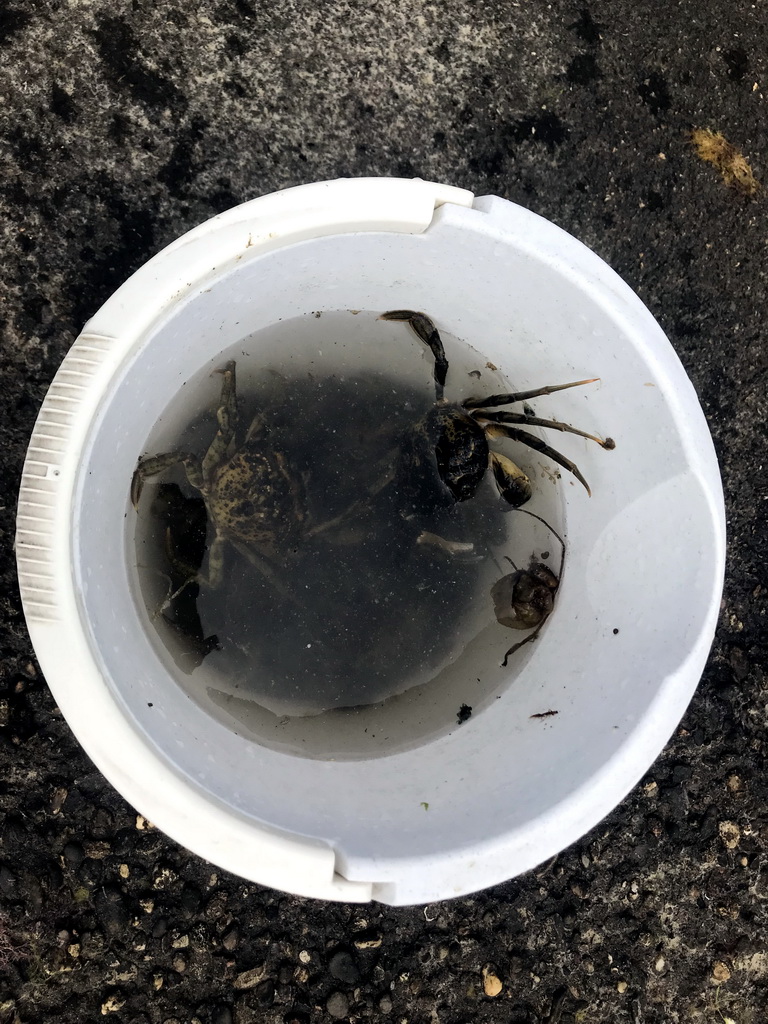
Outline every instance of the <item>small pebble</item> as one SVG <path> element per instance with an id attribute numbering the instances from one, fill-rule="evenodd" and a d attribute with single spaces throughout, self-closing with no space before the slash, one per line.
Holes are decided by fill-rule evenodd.
<path id="1" fill-rule="evenodd" d="M 303 964 L 307 964 L 311 962 L 311 953 L 307 950 L 301 950 L 298 955 L 299 960 Z"/>
<path id="2" fill-rule="evenodd" d="M 109 843 L 105 841 L 94 841 L 86 843 L 85 848 L 85 853 L 86 857 L 96 860 L 102 860 L 111 854 L 111 847 Z"/>
<path id="3" fill-rule="evenodd" d="M 617 987 L 618 993 L 622 994 L 626 992 L 628 987 L 627 982 L 622 980 L 618 982 Z"/>
<path id="4" fill-rule="evenodd" d="M 351 954 L 345 951 L 339 951 L 330 959 L 329 969 L 332 976 L 336 979 L 350 985 L 355 985 L 360 978 L 360 972 Z"/>
<path id="5" fill-rule="evenodd" d="M 719 834 L 722 841 L 727 849 L 734 849 L 738 846 L 741 836 L 740 830 L 737 824 L 732 821 L 724 821 L 719 823 Z"/>
<path id="6" fill-rule="evenodd" d="M 264 977 L 265 971 L 263 966 L 242 972 L 236 976 L 233 983 L 235 988 L 241 990 L 249 989 L 255 987 Z"/>
<path id="7" fill-rule="evenodd" d="M 385 994 L 380 998 L 378 1003 L 378 1007 L 382 1014 L 386 1014 L 390 1013 L 393 1007 L 392 999 L 389 995 Z"/>
<path id="8" fill-rule="evenodd" d="M 721 984 L 728 981 L 731 976 L 731 971 L 725 963 L 721 961 L 718 961 L 714 963 L 712 971 L 712 978 L 716 983 Z"/>
<path id="9" fill-rule="evenodd" d="M 123 1006 L 125 1001 L 120 999 L 115 996 L 110 996 L 101 1006 L 101 1014 L 104 1015 L 120 1010 Z"/>
<path id="10" fill-rule="evenodd" d="M 654 965 L 655 970 L 660 973 L 664 970 L 666 965 L 665 961 L 663 957 L 659 957 L 656 961 Z"/>
<path id="11" fill-rule="evenodd" d="M 58 787 L 53 790 L 50 807 L 53 815 L 59 814 L 68 795 L 68 790 L 63 787 Z"/>
<path id="12" fill-rule="evenodd" d="M 65 845 L 63 852 L 64 858 L 69 866 L 76 867 L 80 865 L 85 858 L 85 854 L 82 845 L 76 842 L 72 842 Z"/>
<path id="13" fill-rule="evenodd" d="M 502 982 L 491 967 L 486 967 L 482 969 L 483 981 L 484 994 L 489 997 L 497 997 L 501 992 L 503 987 Z"/>
<path id="14" fill-rule="evenodd" d="M 153 879 L 153 884 L 156 889 L 166 889 L 173 885 L 178 879 L 178 874 L 172 869 L 168 867 L 163 867 L 155 872 Z"/>
<path id="15" fill-rule="evenodd" d="M 348 999 L 346 995 L 339 991 L 335 991 L 329 997 L 326 1004 L 326 1008 L 331 1017 L 337 1019 L 341 1019 L 347 1015 L 349 1007 Z"/>

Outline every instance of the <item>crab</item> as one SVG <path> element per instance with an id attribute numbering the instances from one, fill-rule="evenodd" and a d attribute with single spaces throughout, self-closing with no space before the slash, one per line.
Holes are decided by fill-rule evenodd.
<path id="1" fill-rule="evenodd" d="M 519 630 L 534 629 L 532 633 L 523 640 L 513 645 L 505 654 L 501 667 L 506 667 L 509 657 L 525 644 L 535 640 L 544 623 L 553 610 L 555 595 L 559 585 L 559 577 L 544 563 L 532 560 L 528 569 L 517 569 L 501 578 L 492 588 L 491 595 L 497 620 L 503 626 Z"/>
<path id="2" fill-rule="evenodd" d="M 267 440 L 267 426 L 262 416 L 257 415 L 250 424 L 243 443 L 238 446 L 236 438 L 238 422 L 235 362 L 230 361 L 218 371 L 224 377 L 217 414 L 218 431 L 202 459 L 193 453 L 176 451 L 141 458 L 133 475 L 131 486 L 131 501 L 137 511 L 145 480 L 179 465 L 183 466 L 188 482 L 203 498 L 209 523 L 216 533 L 208 551 L 207 574 L 190 569 L 184 584 L 169 600 L 173 599 L 192 581 L 217 589 L 223 580 L 226 547 L 229 543 L 284 594 L 276 569 L 283 563 L 286 552 L 294 549 L 310 527 L 303 478 L 292 472 L 284 453 L 272 449 Z"/>
<path id="3" fill-rule="evenodd" d="M 425 460 L 434 458 L 446 502 L 463 502 L 475 495 L 489 467 L 501 497 L 515 509 L 528 501 L 532 493 L 531 482 L 524 472 L 507 456 L 490 448 L 489 440 L 507 438 L 518 441 L 544 455 L 574 475 L 591 495 L 589 486 L 576 464 L 536 436 L 519 427 L 524 426 L 542 427 L 575 434 L 595 442 L 606 450 L 612 450 L 616 443 L 610 438 L 603 439 L 557 420 L 543 419 L 527 412 L 515 412 L 499 408 L 566 389 L 591 384 L 600 378 L 594 378 L 518 392 L 492 395 L 485 398 L 469 398 L 460 403 L 448 401 L 444 396 L 448 364 L 440 334 L 431 318 L 424 313 L 412 310 L 393 310 L 380 315 L 381 320 L 407 322 L 434 355 L 435 402 L 414 433 L 406 458 L 408 474 L 423 468 Z"/>
<path id="4" fill-rule="evenodd" d="M 506 667 L 509 657 L 526 644 L 536 640 L 545 622 L 553 610 L 555 598 L 560 582 L 560 576 L 532 555 L 528 569 L 518 569 L 512 559 L 505 556 L 514 571 L 500 578 L 491 589 L 490 595 L 494 605 L 494 612 L 499 625 L 518 630 L 534 630 L 530 634 L 507 650 L 501 663 L 501 667 Z M 522 512 L 542 522 L 557 539 L 561 547 L 561 552 L 559 573 L 562 573 L 565 557 L 565 542 L 558 532 L 539 515 L 524 509 L 518 509 Z"/>

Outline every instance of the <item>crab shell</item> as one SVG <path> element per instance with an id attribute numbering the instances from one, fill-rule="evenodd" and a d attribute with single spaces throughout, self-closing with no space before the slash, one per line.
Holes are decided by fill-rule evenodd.
<path id="1" fill-rule="evenodd" d="M 263 554 L 272 557 L 299 543 L 307 518 L 305 496 L 301 478 L 289 473 L 283 453 L 266 451 L 261 444 L 247 443 L 216 471 L 211 491 L 206 500 L 207 510 L 218 532 L 231 540 L 251 545 Z"/>
<path id="2" fill-rule="evenodd" d="M 494 611 L 498 622 L 504 626 L 516 629 L 529 629 L 540 625 L 553 609 L 555 592 L 559 583 L 557 576 L 547 567 L 540 563 L 535 563 L 527 570 L 517 570 L 501 578 L 491 589 L 491 597 L 494 603 Z"/>

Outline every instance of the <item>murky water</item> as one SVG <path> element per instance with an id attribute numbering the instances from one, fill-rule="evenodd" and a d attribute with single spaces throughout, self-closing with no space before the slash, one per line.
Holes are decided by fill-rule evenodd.
<path id="1" fill-rule="evenodd" d="M 544 546 L 553 551 L 551 535 L 500 501 L 489 472 L 474 499 L 448 505 L 434 466 L 415 485 L 403 470 L 403 452 L 435 399 L 431 355 L 405 325 L 379 324 L 373 314 L 326 313 L 280 324 L 217 359 L 213 369 L 234 358 L 238 381 L 238 446 L 279 455 L 283 506 L 276 544 L 248 546 L 225 543 L 221 585 L 185 583 L 193 570 L 209 571 L 207 553 L 215 535 L 203 500 L 180 466 L 145 482 L 136 537 L 140 585 L 147 612 L 186 692 L 233 729 L 314 756 L 359 756 L 370 748 L 382 754 L 458 725 L 460 706 L 477 707 L 491 700 L 510 676 L 498 668 L 505 649 L 520 638 L 496 623 L 489 589 L 509 568 L 505 554 L 524 563 Z M 149 439 L 147 451 L 184 450 L 203 456 L 214 435 L 222 376 L 205 372 L 186 384 L 175 401 L 189 407 L 189 418 L 169 417 L 185 425 L 173 435 L 161 423 Z M 450 364 L 447 395 L 454 398 L 508 389 L 508 384 L 469 347 L 445 337 Z M 557 522 L 552 484 L 541 489 L 537 510 Z M 257 440 L 245 441 L 246 432 L 258 416 Z M 414 715 L 409 723 L 408 695 L 414 695 Z M 370 343 L 371 330 L 380 332 L 379 345 Z"/>

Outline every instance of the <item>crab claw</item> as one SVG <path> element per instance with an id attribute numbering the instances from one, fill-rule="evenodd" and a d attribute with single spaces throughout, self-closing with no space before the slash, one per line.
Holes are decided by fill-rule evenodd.
<path id="1" fill-rule="evenodd" d="M 532 486 L 529 478 L 512 460 L 497 452 L 490 452 L 492 470 L 497 487 L 502 498 L 516 509 L 527 502 L 532 494 Z"/>
<path id="2" fill-rule="evenodd" d="M 428 346 L 435 359 L 434 376 L 436 387 L 436 397 L 438 401 L 442 399 L 449 365 L 440 335 L 433 321 L 424 313 L 412 310 L 393 310 L 381 314 L 377 319 L 386 321 L 405 322 L 409 323 L 412 328 L 422 342 Z"/>

